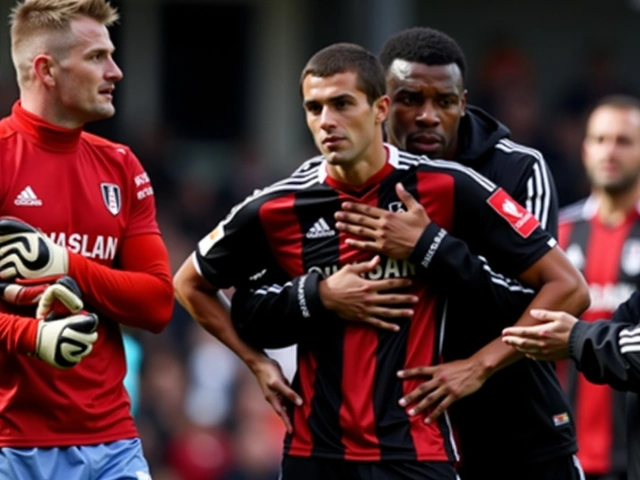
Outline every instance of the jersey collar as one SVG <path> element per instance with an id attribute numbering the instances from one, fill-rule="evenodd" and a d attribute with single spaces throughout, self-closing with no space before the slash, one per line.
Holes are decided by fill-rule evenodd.
<path id="1" fill-rule="evenodd" d="M 354 188 L 355 187 L 343 183 L 329 176 L 327 172 L 327 164 L 324 160 L 318 171 L 318 179 L 320 183 L 325 183 L 338 190 L 344 190 L 348 191 L 352 190 L 357 191 L 367 190 L 372 185 L 377 184 L 394 170 L 398 165 L 398 149 L 394 146 L 388 143 L 384 143 L 385 150 L 387 151 L 387 161 L 383 168 L 367 180 L 365 184 Z"/>
<path id="2" fill-rule="evenodd" d="M 57 126 L 50 123 L 23 108 L 19 100 L 15 102 L 12 111 L 11 119 L 17 130 L 29 138 L 35 143 L 47 150 L 62 152 L 70 152 L 77 149 L 83 128 L 69 129 Z"/>

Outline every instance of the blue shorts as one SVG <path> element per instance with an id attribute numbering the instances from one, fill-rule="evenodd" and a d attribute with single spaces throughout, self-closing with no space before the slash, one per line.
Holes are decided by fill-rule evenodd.
<path id="1" fill-rule="evenodd" d="M 0 448 L 0 480 L 151 480 L 148 464 L 144 458 L 140 440 L 136 438 L 104 444 L 58 448 Z"/>

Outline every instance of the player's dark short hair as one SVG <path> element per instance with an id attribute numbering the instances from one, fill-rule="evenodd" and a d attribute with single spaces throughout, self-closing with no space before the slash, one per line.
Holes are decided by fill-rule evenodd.
<path id="1" fill-rule="evenodd" d="M 329 77 L 339 73 L 354 72 L 357 76 L 357 88 L 365 94 L 370 105 L 385 93 L 386 87 L 384 71 L 378 58 L 371 52 L 359 45 L 350 43 L 337 43 L 328 46 L 315 53 L 309 60 L 303 70 L 300 79 L 300 90 L 302 94 L 302 85 L 305 78 L 309 75 L 320 77 Z"/>
<path id="2" fill-rule="evenodd" d="M 380 59 L 386 73 L 394 60 L 401 59 L 409 62 L 420 63 L 428 65 L 449 65 L 454 63 L 458 66 L 464 82 L 466 71 L 466 61 L 463 51 L 455 40 L 443 32 L 432 28 L 424 27 L 413 27 L 401 31 L 390 37 L 383 46 L 380 55 Z"/>
<path id="3" fill-rule="evenodd" d="M 624 94 L 612 94 L 614 95 L 609 95 L 602 98 L 597 102 L 592 110 L 592 112 L 601 107 L 605 106 L 626 109 L 630 109 L 640 111 L 640 99 L 632 95 Z"/>

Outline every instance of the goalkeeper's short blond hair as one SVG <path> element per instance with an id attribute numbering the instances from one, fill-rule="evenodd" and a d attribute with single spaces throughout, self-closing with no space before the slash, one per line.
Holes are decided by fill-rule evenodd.
<path id="1" fill-rule="evenodd" d="M 106 0 L 22 0 L 11 10 L 10 19 L 11 49 L 13 63 L 17 73 L 19 86 L 28 78 L 33 59 L 39 54 L 46 53 L 56 56 L 64 56 L 68 50 L 68 42 L 64 42 L 71 30 L 71 22 L 75 19 L 82 17 L 88 17 L 107 27 L 112 25 L 119 20 L 118 10 Z"/>

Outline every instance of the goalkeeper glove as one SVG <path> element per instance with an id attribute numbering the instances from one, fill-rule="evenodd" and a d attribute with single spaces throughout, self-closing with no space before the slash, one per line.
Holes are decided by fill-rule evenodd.
<path id="1" fill-rule="evenodd" d="M 98 317 L 94 314 L 80 312 L 83 307 L 80 290 L 75 282 L 71 277 L 63 276 L 45 290 L 41 297 L 36 310 L 36 316 L 39 320 L 35 355 L 41 359 L 53 366 L 59 368 L 69 368 L 74 366 L 90 353 L 97 338 Z"/>
<path id="2" fill-rule="evenodd" d="M 83 307 L 83 303 L 80 290 L 75 281 L 70 276 L 63 276 L 45 290 L 38 303 L 36 311 L 36 318 L 40 319 L 51 320 L 63 318 L 71 314 L 79 313 Z"/>
<path id="3" fill-rule="evenodd" d="M 14 282 L 0 282 L 0 298 L 8 304 L 23 307 L 37 304 L 39 308 L 36 314 L 36 319 L 44 318 L 51 314 L 58 318 L 79 312 L 83 306 L 80 289 L 71 277 L 63 276 L 62 277 L 30 280 L 18 279 Z M 47 297 L 43 298 L 44 292 L 48 293 Z"/>
<path id="4" fill-rule="evenodd" d="M 0 278 L 5 280 L 17 277 L 22 278 L 32 279 L 62 275 L 66 274 L 68 270 L 68 253 L 66 248 L 55 244 L 44 234 L 22 220 L 12 217 L 1 217 L 0 222 Z"/>
<path id="5" fill-rule="evenodd" d="M 72 367 L 77 364 L 92 351 L 93 345 L 98 337 L 97 329 L 98 323 L 98 317 L 91 313 L 82 313 L 60 319 L 52 320 L 40 320 L 38 327 L 35 355 L 53 367 L 64 369 Z"/>

